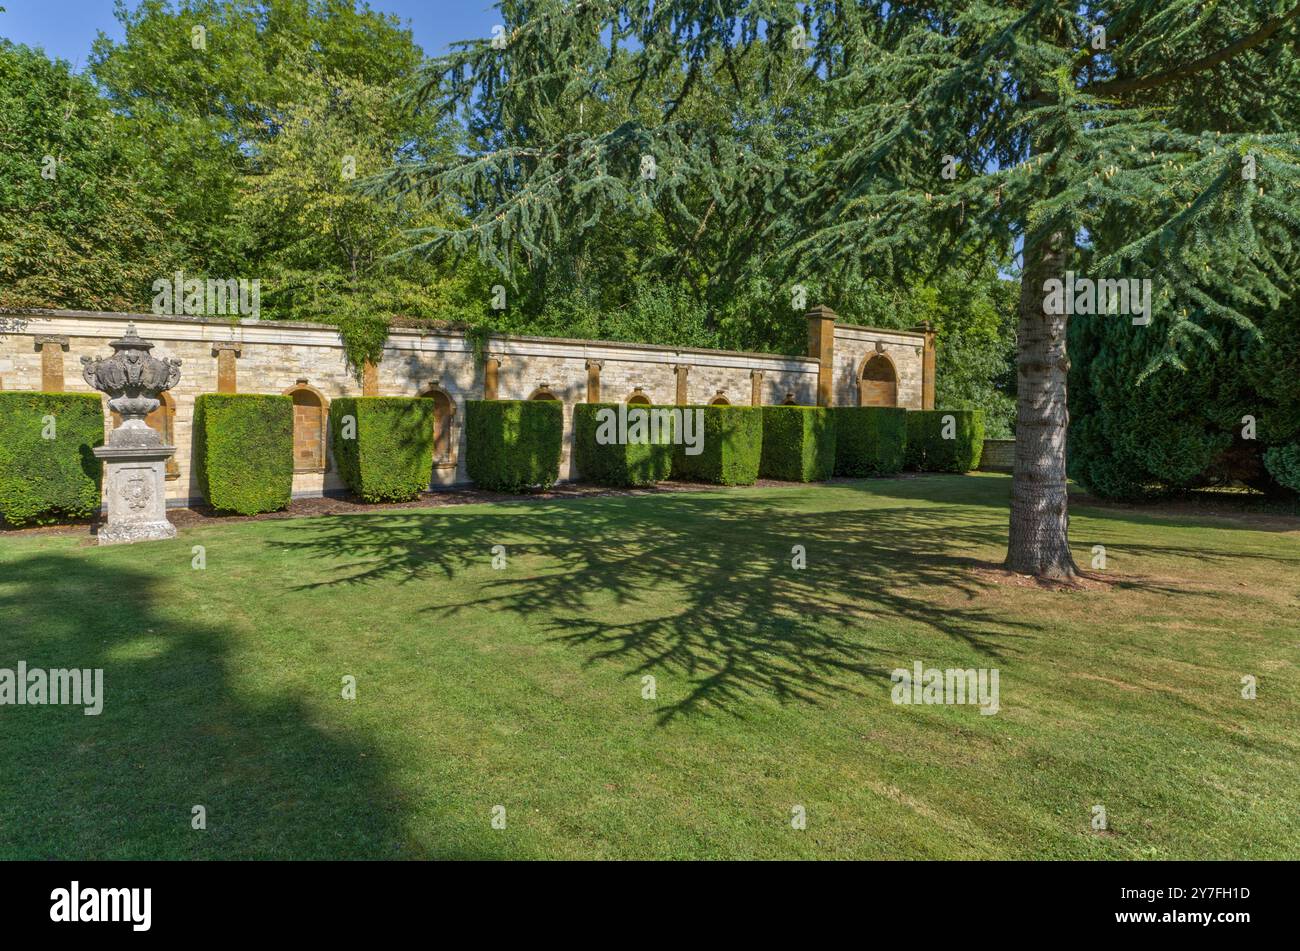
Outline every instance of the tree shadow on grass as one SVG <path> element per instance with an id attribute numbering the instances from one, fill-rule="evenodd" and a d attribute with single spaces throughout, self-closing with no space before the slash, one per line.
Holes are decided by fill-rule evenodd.
<path id="1" fill-rule="evenodd" d="M 689 682 L 687 694 L 660 709 L 661 724 L 704 709 L 742 715 L 746 701 L 761 695 L 787 702 L 819 703 L 830 696 L 881 690 L 891 671 L 916 659 L 888 646 L 902 626 L 920 626 L 934 635 L 933 661 L 975 654 L 989 666 L 1031 647 L 1042 628 L 1013 618 L 983 595 L 993 586 L 970 569 L 987 565 L 966 552 L 999 544 L 1005 528 L 985 510 L 963 511 L 950 505 L 893 505 L 844 511 L 740 493 L 701 493 L 637 498 L 627 496 L 499 506 L 489 511 L 456 509 L 351 516 L 297 525 L 283 546 L 311 556 L 333 559 L 335 577 L 309 587 L 428 583 L 486 566 L 493 545 L 505 544 L 512 569 L 481 573 L 474 597 L 451 600 L 431 589 L 427 612 L 450 625 L 469 610 L 507 612 L 547 630 L 552 638 L 587 652 L 586 663 L 624 662 L 628 678 L 671 671 Z M 806 552 L 807 568 L 792 568 L 796 544 Z"/>
<path id="2" fill-rule="evenodd" d="M 407 809 L 391 778 L 393 764 L 361 733 L 346 726 L 327 732 L 311 704 L 280 689 L 266 696 L 235 676 L 231 663 L 231 633 L 213 618 L 196 618 L 182 626 L 159 611 L 157 581 L 148 574 L 84 552 L 76 556 L 47 552 L 7 561 L 0 579 L 0 667 L 103 669 L 103 711 L 94 717 L 73 706 L 5 706 L 0 713 L 0 857 L 9 859 L 348 858 L 424 858 L 402 829 Z M 206 808 L 207 830 L 190 827 L 196 804 Z M 322 692 L 338 697 L 338 682 L 319 685 Z M 479 857 L 459 846 L 451 857 Z"/>

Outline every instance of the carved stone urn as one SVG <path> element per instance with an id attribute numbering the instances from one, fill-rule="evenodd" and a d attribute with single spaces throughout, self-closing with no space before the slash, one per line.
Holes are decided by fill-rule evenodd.
<path id="1" fill-rule="evenodd" d="M 176 531 L 165 515 L 165 469 L 167 460 L 175 453 L 175 447 L 163 444 L 160 434 L 145 424 L 145 417 L 160 406 L 159 394 L 179 383 L 181 361 L 156 359 L 150 353 L 154 345 L 139 336 L 132 322 L 123 337 L 110 343 L 115 353 L 109 358 L 81 358 L 84 380 L 94 389 L 109 394 L 109 407 L 121 415 L 122 424 L 111 431 L 106 444 L 93 451 L 104 462 L 108 521 L 98 531 L 98 544 L 114 544 L 176 537 Z"/>

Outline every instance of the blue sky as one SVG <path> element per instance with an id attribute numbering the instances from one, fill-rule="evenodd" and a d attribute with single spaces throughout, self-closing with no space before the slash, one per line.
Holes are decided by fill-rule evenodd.
<path id="1" fill-rule="evenodd" d="M 6 12 L 0 14 L 0 36 L 26 45 L 43 47 L 50 56 L 65 59 L 84 69 L 93 39 L 101 30 L 116 40 L 123 35 L 113 15 L 113 0 L 0 0 L 0 5 Z M 489 0 L 371 0 L 370 6 L 378 11 L 395 14 L 408 23 L 417 41 L 427 54 L 442 53 L 449 42 L 470 37 L 490 35 L 491 26 L 499 21 Z M 134 8 L 137 0 L 127 0 L 128 7 Z"/>

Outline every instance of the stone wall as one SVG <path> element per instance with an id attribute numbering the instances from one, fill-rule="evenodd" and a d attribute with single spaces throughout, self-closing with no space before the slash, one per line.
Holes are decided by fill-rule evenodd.
<path id="1" fill-rule="evenodd" d="M 817 352 L 801 357 L 672 348 L 649 345 L 525 337 L 491 337 L 482 363 L 476 364 L 470 344 L 460 332 L 394 329 L 364 389 L 346 364 L 342 340 L 333 326 L 315 324 L 69 311 L 35 311 L 6 315 L 0 330 L 0 389 L 94 392 L 81 378 L 80 357 L 109 356 L 110 344 L 133 320 L 140 335 L 155 344 L 154 356 L 183 360 L 181 383 L 173 392 L 172 438 L 178 450 L 166 493 L 174 505 L 199 500 L 200 494 L 191 463 L 194 397 L 211 392 L 284 393 L 301 390 L 324 403 L 343 395 L 419 396 L 440 389 L 452 405 L 451 453 L 434 468 L 434 485 L 465 483 L 463 425 L 465 400 L 484 398 L 489 363 L 495 366 L 497 399 L 529 399 L 546 388 L 565 408 L 565 440 L 560 479 L 576 478 L 572 463 L 572 407 L 587 400 L 589 386 L 596 382 L 602 402 L 624 402 L 638 390 L 653 404 L 676 404 L 683 383 L 686 403 L 703 404 L 723 399 L 732 404 L 817 403 L 819 366 L 833 367 L 831 404 L 858 405 L 857 377 L 872 354 L 885 354 L 897 371 L 897 406 L 924 408 L 927 334 L 833 325 L 833 315 L 822 308 L 815 318 L 834 330 L 820 335 Z M 295 495 L 316 495 L 343 489 L 330 459 L 325 470 L 295 472 Z"/>
<path id="2" fill-rule="evenodd" d="M 1011 472 L 1014 466 L 1015 446 L 1015 439 L 984 439 L 979 469 L 982 471 Z"/>
<path id="3" fill-rule="evenodd" d="M 913 409 L 927 408 L 923 405 L 923 372 L 924 336 L 909 332 L 887 331 L 841 325 L 836 327 L 834 337 L 834 383 L 835 403 L 839 405 L 856 405 L 858 381 L 862 375 L 866 361 L 880 354 L 892 364 L 897 380 L 897 394 L 896 405 Z"/>

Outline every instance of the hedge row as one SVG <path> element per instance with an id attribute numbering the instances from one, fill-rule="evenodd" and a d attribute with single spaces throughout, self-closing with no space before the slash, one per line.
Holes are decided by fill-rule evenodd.
<path id="1" fill-rule="evenodd" d="M 724 485 L 752 485 L 758 478 L 761 459 L 763 415 L 761 407 L 711 406 L 683 406 L 683 441 L 674 445 L 672 477 L 679 480 L 705 482 Z M 692 448 L 699 448 L 699 453 L 687 452 Z"/>
<path id="2" fill-rule="evenodd" d="M 787 405 L 762 406 L 761 460 L 760 473 L 764 478 L 791 481 L 820 481 L 831 477 L 835 470 L 837 438 L 836 419 L 830 408 Z"/>
<path id="3" fill-rule="evenodd" d="M 574 456 L 583 479 L 608 486 L 642 486 L 670 478 L 730 485 L 752 485 L 758 477 L 816 482 L 831 476 L 889 475 L 905 467 L 922 471 L 965 472 L 979 467 L 984 428 L 979 410 L 909 411 L 899 408 L 771 406 L 632 406 L 612 404 L 580 404 L 574 407 Z M 0 517 L 14 526 L 93 516 L 100 508 L 102 467 L 91 451 L 103 442 L 103 413 L 98 395 L 0 392 Z M 290 396 L 205 394 L 196 398 L 194 419 L 196 476 L 204 496 L 215 509 L 250 514 L 283 508 L 291 499 L 293 472 L 293 406 Z M 330 403 L 332 449 L 340 478 L 358 497 L 374 503 L 415 499 L 432 481 L 434 401 L 419 398 L 341 397 Z M 563 406 L 557 401 L 468 401 L 466 405 L 466 465 L 470 478 L 484 489 L 512 492 L 553 485 L 558 479 L 563 439 Z M 1283 483 L 1300 484 L 1300 448 L 1270 455 L 1269 467 Z M 667 424 L 681 419 L 681 432 Z"/>
<path id="4" fill-rule="evenodd" d="M 499 491 L 516 492 L 532 488 L 548 488 L 557 481 L 563 438 L 563 405 L 554 400 L 516 401 L 499 400 L 487 401 L 472 400 L 466 402 L 466 467 L 470 478 L 482 488 Z"/>
<path id="5" fill-rule="evenodd" d="M 291 501 L 293 476 L 293 402 L 290 396 L 238 394 L 201 394 L 195 400 L 194 421 L 196 474 L 201 492 L 214 509 L 248 515 L 282 509 Z"/>
<path id="6" fill-rule="evenodd" d="M 432 477 L 434 400 L 412 397 L 341 397 L 330 403 L 330 423 L 331 443 L 340 479 L 355 495 L 368 502 L 410 501 L 429 488 Z"/>
<path id="7" fill-rule="evenodd" d="M 577 467 L 583 479 L 601 485 L 625 487 L 650 485 L 669 478 L 672 471 L 674 422 L 677 418 L 673 407 L 601 403 L 597 404 L 579 404 L 574 407 L 574 450 Z"/>
<path id="8" fill-rule="evenodd" d="M 100 508 L 102 465 L 92 451 L 104 441 L 104 413 L 99 395 L 27 392 L 0 392 L 0 518 L 15 526 L 50 523 L 58 520 L 91 518 Z"/>
<path id="9" fill-rule="evenodd" d="M 907 410 L 899 408 L 873 407 L 835 407 L 833 411 L 836 431 L 835 475 L 852 477 L 891 475 L 902 470 L 907 436 Z"/>
<path id="10" fill-rule="evenodd" d="M 907 468 L 920 471 L 939 472 L 966 472 L 978 468 L 983 446 L 984 432 L 983 412 L 978 410 L 907 411 L 907 438 L 905 462 Z"/>

